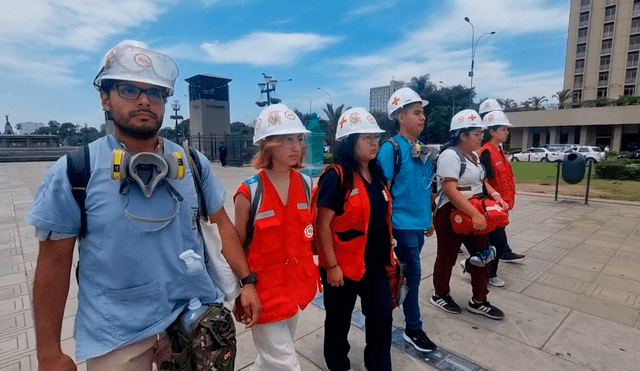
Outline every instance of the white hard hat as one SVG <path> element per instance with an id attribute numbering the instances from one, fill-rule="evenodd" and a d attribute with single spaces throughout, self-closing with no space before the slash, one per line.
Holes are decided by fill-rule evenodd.
<path id="1" fill-rule="evenodd" d="M 479 114 L 474 110 L 466 109 L 461 111 L 454 115 L 451 121 L 450 130 L 451 131 L 468 128 L 479 128 L 483 129 L 484 127 L 480 118 Z"/>
<path id="2" fill-rule="evenodd" d="M 509 121 L 506 115 L 503 111 L 493 111 L 488 113 L 488 114 L 484 116 L 482 121 L 484 126 L 488 127 L 497 126 L 512 126 Z"/>
<path id="3" fill-rule="evenodd" d="M 253 143 L 256 144 L 263 139 L 270 136 L 294 134 L 307 134 L 312 133 L 306 129 L 297 115 L 290 108 L 283 104 L 274 104 L 264 108 L 259 115 L 255 125 Z"/>
<path id="4" fill-rule="evenodd" d="M 336 140 L 340 140 L 345 138 L 351 134 L 358 133 L 381 133 L 386 132 L 378 126 L 376 119 L 364 108 L 360 107 L 354 107 L 344 112 L 340 117 L 336 131 Z"/>
<path id="5" fill-rule="evenodd" d="M 174 85 L 179 73 L 178 67 L 172 58 L 166 55 L 149 50 L 149 47 L 143 42 L 132 40 L 126 40 L 121 42 L 115 47 L 108 51 L 101 62 L 99 71 L 93 82 L 94 87 L 99 90 L 103 80 L 119 80 L 146 83 L 166 88 L 171 96 L 174 91 Z"/>
<path id="6" fill-rule="evenodd" d="M 505 110 L 503 108 L 496 99 L 489 98 L 491 99 L 487 99 L 480 104 L 479 113 L 482 114 L 493 111 L 501 111 Z"/>
<path id="7" fill-rule="evenodd" d="M 387 110 L 389 119 L 393 120 L 395 116 L 394 113 L 401 108 L 409 104 L 417 102 L 421 102 L 423 107 L 430 103 L 426 100 L 422 100 L 420 96 L 413 90 L 405 87 L 398 90 L 393 93 L 390 98 L 387 105 Z"/>

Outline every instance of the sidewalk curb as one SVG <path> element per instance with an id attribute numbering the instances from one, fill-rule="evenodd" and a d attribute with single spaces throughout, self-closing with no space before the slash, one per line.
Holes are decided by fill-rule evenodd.
<path id="1" fill-rule="evenodd" d="M 595 202 L 609 204 L 614 204 L 630 206 L 635 206 L 640 207 L 640 202 L 635 201 L 615 200 L 603 199 L 597 198 L 593 198 L 589 197 L 589 202 Z M 516 192 L 517 195 L 537 196 L 542 197 L 551 198 L 555 198 L 555 194 L 551 194 L 530 192 Z M 580 201 L 584 202 L 584 197 L 571 196 L 565 195 L 558 195 L 558 199 L 566 199 Z"/>

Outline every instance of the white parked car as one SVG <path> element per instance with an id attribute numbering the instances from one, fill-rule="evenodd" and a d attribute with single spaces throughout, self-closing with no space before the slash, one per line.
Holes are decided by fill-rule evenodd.
<path id="1" fill-rule="evenodd" d="M 565 151 L 565 156 L 570 153 L 575 152 L 583 155 L 586 159 L 587 164 L 592 163 L 596 163 L 601 161 L 605 159 L 605 153 L 600 147 L 596 146 L 578 146 L 577 148 L 573 148 Z"/>
<path id="2" fill-rule="evenodd" d="M 509 157 L 509 160 L 517 162 L 520 161 L 544 162 L 555 161 L 561 161 L 563 157 L 563 154 L 559 152 L 552 152 L 545 148 L 530 148 L 521 152 L 513 154 Z"/>

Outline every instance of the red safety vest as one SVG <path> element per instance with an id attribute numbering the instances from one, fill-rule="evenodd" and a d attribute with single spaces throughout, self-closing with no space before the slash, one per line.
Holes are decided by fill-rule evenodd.
<path id="1" fill-rule="evenodd" d="M 486 150 L 489 151 L 492 168 L 494 175 L 494 177 L 488 179 L 489 184 L 498 192 L 499 192 L 504 201 L 508 204 L 510 209 L 513 209 L 515 202 L 515 186 L 514 177 L 511 166 L 503 150 L 497 147 L 489 140 L 480 150 L 479 152 L 482 156 L 482 152 Z"/>
<path id="2" fill-rule="evenodd" d="M 357 281 L 361 279 L 365 272 L 365 266 L 364 255 L 370 217 L 370 204 L 365 184 L 359 174 L 354 173 L 354 187 L 350 192 L 344 204 L 344 213 L 340 215 L 335 215 L 330 223 L 332 234 L 333 247 L 337 262 L 341 269 L 344 277 Z M 387 209 L 386 222 L 389 227 L 390 247 L 393 243 L 391 216 L 391 196 L 387 188 L 383 186 L 383 191 L 388 205 Z M 363 231 L 362 235 L 347 241 L 341 241 L 336 233 L 352 230 Z M 318 257 L 319 265 L 325 269 L 329 266 L 326 261 L 323 249 L 319 245 L 318 250 Z M 326 173 L 330 168 L 338 171 L 339 179 L 343 179 L 342 168 L 336 164 L 325 169 Z M 388 264 L 394 260 L 394 251 L 390 248 L 390 260 L 384 264 Z"/>
<path id="3" fill-rule="evenodd" d="M 261 204 L 256 213 L 254 235 L 248 249 L 247 260 L 251 271 L 255 273 L 258 279 L 256 286 L 262 306 L 258 323 L 268 323 L 280 321 L 294 316 L 299 310 L 303 310 L 315 296 L 317 290 L 321 285 L 317 266 L 314 262 L 311 247 L 313 232 L 312 220 L 301 176 L 292 168 L 290 178 L 288 204 L 284 206 L 275 187 L 263 170 L 257 172 L 263 184 L 263 196 Z M 249 190 L 243 182 L 235 193 L 241 193 L 250 200 Z"/>

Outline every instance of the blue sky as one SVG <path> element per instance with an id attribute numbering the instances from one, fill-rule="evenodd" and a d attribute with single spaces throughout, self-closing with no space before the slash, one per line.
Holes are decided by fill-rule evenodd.
<path id="1" fill-rule="evenodd" d="M 30 121 L 46 123 L 50 120 L 98 127 L 104 119 L 96 90 L 91 85 L 101 59 L 108 50 L 124 39 L 136 39 L 172 56 L 181 69 L 174 98 L 182 103 L 181 116 L 188 117 L 188 86 L 184 79 L 199 73 L 211 73 L 230 78 L 231 120 L 250 123 L 261 110 L 254 102 L 261 99 L 258 85 L 264 72 L 283 82 L 277 86 L 276 94 L 284 103 L 301 111 L 321 113 L 326 101 L 368 108 L 369 88 L 388 84 L 392 78 L 408 81 L 414 76 L 429 74 L 434 82 L 442 81 L 449 85 L 469 85 L 472 28 L 463 18 L 468 16 L 476 29 L 475 37 L 494 30 L 496 34 L 483 36 L 476 49 L 474 85 L 479 97 L 510 98 L 520 102 L 532 96 L 545 96 L 553 103 L 552 94 L 562 89 L 569 7 L 569 1 L 511 0 L 480 1 L 452 0 L 439 2 L 406 0 L 336 1 L 190 0 L 38 0 L 28 1 L 0 0 L 0 113 L 9 115 L 11 124 Z M 164 125 L 172 127 L 171 109 L 168 103 Z"/>

